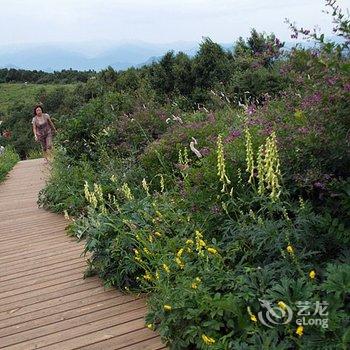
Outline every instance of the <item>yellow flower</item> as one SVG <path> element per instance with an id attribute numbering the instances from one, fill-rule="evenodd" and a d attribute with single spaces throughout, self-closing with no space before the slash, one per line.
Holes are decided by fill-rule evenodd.
<path id="1" fill-rule="evenodd" d="M 196 277 L 194 282 L 191 284 L 191 288 L 196 289 L 197 289 L 199 284 L 201 281 L 202 280 L 198 277 Z"/>
<path id="2" fill-rule="evenodd" d="M 215 343 L 215 339 L 212 338 L 207 336 L 204 334 L 202 334 L 202 340 L 203 340 L 205 344 L 210 345 L 211 345 Z"/>
<path id="3" fill-rule="evenodd" d="M 248 305 L 247 310 L 250 317 L 251 321 L 256 322 L 257 322 L 257 319 L 255 315 L 251 312 L 251 309 Z"/>
<path id="4" fill-rule="evenodd" d="M 134 259 L 136 260 L 134 261 L 141 262 L 142 262 L 142 259 L 138 256 L 137 255 Z"/>
<path id="5" fill-rule="evenodd" d="M 304 114 L 302 110 L 298 109 L 297 109 L 294 114 L 295 118 L 298 120 L 302 120 L 304 118 Z"/>
<path id="6" fill-rule="evenodd" d="M 156 279 L 159 280 L 159 273 L 158 270 L 155 274 Z"/>
<path id="7" fill-rule="evenodd" d="M 179 266 L 180 268 L 184 268 L 185 265 L 184 264 L 182 260 L 178 257 L 177 258 L 176 256 L 175 261 Z"/>
<path id="8" fill-rule="evenodd" d="M 186 239 L 186 244 L 191 245 L 194 243 L 192 239 L 188 239 L 187 241 Z"/>
<path id="9" fill-rule="evenodd" d="M 146 280 L 151 281 L 152 280 L 152 276 L 148 271 L 144 276 L 143 274 L 143 278 Z"/>
<path id="10" fill-rule="evenodd" d="M 177 256 L 180 258 L 182 254 L 184 249 L 182 248 L 177 252 Z"/>
<path id="11" fill-rule="evenodd" d="M 151 234 L 150 233 L 148 239 L 151 244 L 153 242 L 153 238 Z"/>
<path id="12" fill-rule="evenodd" d="M 294 254 L 294 250 L 292 246 L 290 245 L 288 245 L 286 249 L 288 253 L 293 254 Z"/>
<path id="13" fill-rule="evenodd" d="M 154 328 L 154 326 L 151 322 L 150 324 L 147 324 L 147 328 L 149 328 L 151 330 L 155 329 Z"/>
<path id="14" fill-rule="evenodd" d="M 143 250 L 145 253 L 149 255 L 150 253 L 150 251 L 145 247 L 144 246 Z"/>
<path id="15" fill-rule="evenodd" d="M 154 231 L 154 235 L 158 236 L 159 237 L 163 236 L 161 234 L 161 232 L 160 234 L 157 230 L 155 233 Z"/>
<path id="16" fill-rule="evenodd" d="M 216 254 L 218 253 L 216 249 L 214 248 L 209 247 L 208 249 L 207 247 L 208 252 L 215 255 Z"/>
<path id="17" fill-rule="evenodd" d="M 171 311 L 172 309 L 172 307 L 171 306 L 166 304 L 166 305 L 163 306 L 164 310 L 167 311 Z"/>
<path id="18" fill-rule="evenodd" d="M 312 271 L 310 271 L 309 275 L 310 279 L 314 279 L 316 275 L 316 273 L 313 269 Z"/>
<path id="19" fill-rule="evenodd" d="M 163 269 L 168 273 L 170 273 L 170 271 L 169 267 L 165 264 L 163 264 Z"/>
<path id="20" fill-rule="evenodd" d="M 204 240 L 200 239 L 197 241 L 199 246 L 201 247 L 205 247 L 206 246 L 206 242 L 205 244 Z"/>
<path id="21" fill-rule="evenodd" d="M 302 327 L 304 326 L 298 326 L 295 333 L 300 337 L 303 335 L 304 328 Z"/>
<path id="22" fill-rule="evenodd" d="M 281 309 L 286 310 L 287 308 L 286 304 L 282 301 L 280 301 L 279 300 L 278 305 Z"/>

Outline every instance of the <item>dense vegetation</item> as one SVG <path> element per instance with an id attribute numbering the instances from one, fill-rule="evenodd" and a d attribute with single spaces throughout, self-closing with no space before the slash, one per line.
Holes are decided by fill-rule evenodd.
<path id="1" fill-rule="evenodd" d="M 19 160 L 19 158 L 17 154 L 10 147 L 6 148 L 1 148 L 0 146 L 0 182 L 2 182 L 5 178 L 7 174 Z"/>
<path id="2" fill-rule="evenodd" d="M 68 70 L 56 71 L 52 73 L 41 71 L 36 70 L 32 71 L 28 70 L 11 68 L 4 68 L 0 70 L 0 83 L 26 83 L 49 84 L 53 83 L 60 84 L 67 84 L 81 82 L 86 82 L 91 76 L 95 75 L 95 71 L 83 71 L 85 72 L 70 69 Z"/>
<path id="3" fill-rule="evenodd" d="M 58 108 L 62 110 L 51 179 L 39 197 L 43 207 L 74 217 L 68 233 L 86 240 L 85 250 L 91 254 L 86 275 L 97 274 L 108 284 L 124 291 L 149 292 L 147 326 L 159 332 L 172 349 L 347 349 L 350 342 L 349 306 L 350 274 L 350 156 L 349 152 L 350 108 L 350 62 L 349 57 L 350 21 L 334 1 L 326 1 L 335 22 L 334 31 L 344 40 L 340 43 L 325 42 L 324 36 L 293 28 L 293 36 L 304 35 L 318 43 L 313 49 L 295 48 L 289 52 L 283 52 L 283 44 L 275 36 L 252 32 L 248 39 L 239 39 L 232 52 L 227 52 L 209 39 L 204 40 L 195 58 L 169 52 L 159 62 L 147 67 L 118 72 L 108 68 L 68 94 L 75 102 L 70 105 L 64 99 Z"/>

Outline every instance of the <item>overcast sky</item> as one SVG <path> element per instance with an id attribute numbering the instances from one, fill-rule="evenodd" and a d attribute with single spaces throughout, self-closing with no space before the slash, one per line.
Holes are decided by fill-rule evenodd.
<path id="1" fill-rule="evenodd" d="M 201 41 L 202 36 L 208 36 L 215 41 L 223 43 L 231 43 L 240 36 L 246 36 L 253 27 L 261 31 L 274 32 L 283 40 L 288 39 L 290 34 L 284 21 L 286 17 L 297 22 L 301 26 L 312 27 L 317 23 L 330 34 L 331 25 L 329 17 L 321 12 L 324 7 L 325 0 L 186 0 L 52 0 L 0 0 L 0 44 L 57 42 L 108 41 L 127 41 L 138 40 L 155 43 L 167 43 L 177 41 Z M 340 4 L 350 7 L 350 0 L 339 0 Z"/>

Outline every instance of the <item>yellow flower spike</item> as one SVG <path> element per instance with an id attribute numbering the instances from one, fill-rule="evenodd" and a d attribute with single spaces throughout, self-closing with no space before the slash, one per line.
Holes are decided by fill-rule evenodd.
<path id="1" fill-rule="evenodd" d="M 294 250 L 292 246 L 290 245 L 288 245 L 286 249 L 289 254 L 293 255 L 294 254 Z"/>
<path id="2" fill-rule="evenodd" d="M 214 344 L 216 342 L 215 339 L 208 336 L 204 334 L 202 334 L 202 336 L 201 336 L 203 341 L 206 345 L 210 345 L 209 346 Z"/>
<path id="3" fill-rule="evenodd" d="M 151 244 L 153 242 L 153 238 L 151 234 L 148 236 L 148 239 Z"/>
<path id="4" fill-rule="evenodd" d="M 192 245 L 194 243 L 192 239 L 188 239 L 188 241 L 187 239 L 185 243 L 189 245 Z"/>
<path id="5" fill-rule="evenodd" d="M 182 247 L 177 253 L 177 257 L 179 257 L 180 258 L 184 250 Z"/>
<path id="6" fill-rule="evenodd" d="M 298 326 L 295 333 L 300 337 L 303 335 L 304 331 L 304 327 L 300 325 L 301 326 Z"/>
<path id="7" fill-rule="evenodd" d="M 162 236 L 161 233 L 160 234 L 157 230 L 155 233 L 154 231 L 154 235 L 158 237 L 161 237 Z"/>
<path id="8" fill-rule="evenodd" d="M 207 247 L 207 251 L 212 254 L 214 255 L 218 253 L 218 251 L 214 248 L 209 247 L 208 249 Z"/>
<path id="9" fill-rule="evenodd" d="M 130 200 L 134 199 L 134 196 L 133 196 L 129 187 L 127 183 L 124 183 L 122 187 L 121 186 L 121 191 L 122 191 L 126 199 Z"/>
<path id="10" fill-rule="evenodd" d="M 309 276 L 311 280 L 312 278 L 312 280 L 315 279 L 316 275 L 316 272 L 313 270 L 309 272 Z"/>
<path id="11" fill-rule="evenodd" d="M 281 309 L 286 310 L 287 309 L 287 305 L 282 301 L 280 301 L 279 300 L 278 305 Z"/>
<path id="12" fill-rule="evenodd" d="M 183 269 L 185 265 L 182 260 L 178 257 L 177 258 L 176 256 L 175 261 L 179 266 L 182 270 Z"/>
<path id="13" fill-rule="evenodd" d="M 160 277 L 159 274 L 158 270 L 155 274 L 155 277 L 158 281 Z"/>
<path id="14" fill-rule="evenodd" d="M 142 182 L 142 186 L 145 191 L 148 197 L 149 195 L 150 197 L 149 188 L 149 187 L 145 178 L 143 178 Z"/>
<path id="15" fill-rule="evenodd" d="M 246 162 L 247 164 L 246 171 L 250 174 L 248 182 L 251 183 L 254 176 L 254 171 L 255 167 L 254 162 L 253 149 L 250 131 L 249 130 L 248 128 L 245 129 L 246 147 Z"/>
<path id="16" fill-rule="evenodd" d="M 222 141 L 222 137 L 220 134 L 217 139 L 217 168 L 218 170 L 217 175 L 219 176 L 219 180 L 222 184 L 223 186 L 221 192 L 225 192 L 226 186 L 230 184 L 231 182 L 228 177 L 226 173 L 226 167 L 225 163 L 224 150 Z"/>
<path id="17" fill-rule="evenodd" d="M 167 304 L 163 306 L 164 310 L 167 311 L 171 311 L 172 310 L 172 306 L 171 305 L 167 305 Z"/>
<path id="18" fill-rule="evenodd" d="M 143 251 L 148 255 L 150 255 L 150 251 L 145 247 L 144 246 Z"/>
<path id="19" fill-rule="evenodd" d="M 163 269 L 164 269 L 166 273 L 170 273 L 170 268 L 167 266 L 169 265 L 163 264 Z"/>
<path id="20" fill-rule="evenodd" d="M 258 176 L 257 174 L 258 180 L 258 194 L 261 195 L 264 193 L 265 189 L 264 178 L 265 180 L 264 163 L 264 148 L 262 144 L 259 148 L 257 160 L 257 164 Z"/>
<path id="21" fill-rule="evenodd" d="M 162 174 L 160 174 L 160 181 L 161 193 L 163 193 L 165 189 L 165 185 L 164 178 Z"/>

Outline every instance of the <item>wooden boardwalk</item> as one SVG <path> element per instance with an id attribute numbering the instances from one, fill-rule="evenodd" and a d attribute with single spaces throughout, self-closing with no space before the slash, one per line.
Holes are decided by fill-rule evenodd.
<path id="1" fill-rule="evenodd" d="M 85 268 L 85 261 L 81 254 L 83 250 L 83 243 L 78 243 L 72 238 L 67 237 L 64 231 L 66 223 L 63 217 L 38 208 L 36 203 L 38 191 L 44 186 L 43 173 L 44 167 L 43 160 L 20 161 L 15 167 L 5 182 L 0 185 L 0 349 L 26 350 L 33 349 L 93 349 L 156 350 L 165 348 L 156 333 L 144 327 L 145 301 L 139 298 L 119 293 L 115 290 L 105 290 L 97 277 L 82 279 Z"/>

